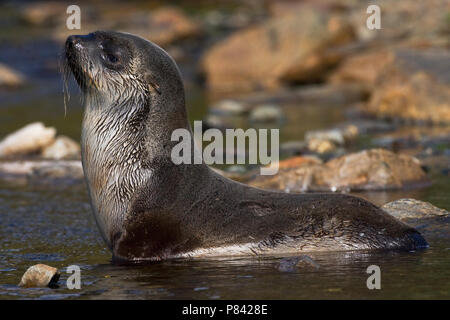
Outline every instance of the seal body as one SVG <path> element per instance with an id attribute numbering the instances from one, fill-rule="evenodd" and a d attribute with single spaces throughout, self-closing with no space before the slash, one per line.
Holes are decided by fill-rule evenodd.
<path id="1" fill-rule="evenodd" d="M 180 127 L 191 131 L 186 112 L 182 80 L 177 66 L 164 50 L 146 40 L 130 34 L 99 31 L 85 36 L 71 36 L 66 40 L 65 55 L 67 65 L 77 81 L 84 95 L 85 109 L 82 132 L 82 152 L 83 166 L 96 220 L 102 235 L 116 260 L 140 262 L 177 257 L 231 255 L 257 255 L 267 253 L 295 253 L 303 251 L 372 249 L 401 249 L 412 250 L 428 246 L 426 242 L 416 230 L 400 222 L 369 202 L 356 197 L 339 194 L 290 194 L 261 190 L 222 177 L 205 165 L 175 165 L 171 159 L 171 151 L 176 142 L 171 141 L 171 133 Z"/>

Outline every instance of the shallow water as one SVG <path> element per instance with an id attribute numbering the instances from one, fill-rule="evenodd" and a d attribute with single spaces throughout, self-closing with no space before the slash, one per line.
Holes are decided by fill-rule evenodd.
<path id="1" fill-rule="evenodd" d="M 0 182 L 0 299 L 192 299 L 333 299 L 356 298 L 373 299 L 380 298 L 409 299 L 450 298 L 450 218 L 439 218 L 428 220 L 409 221 L 422 232 L 431 245 L 429 249 L 417 252 L 337 252 L 308 254 L 321 266 L 317 270 L 306 264 L 300 264 L 291 272 L 279 272 L 278 267 L 282 257 L 197 259 L 167 261 L 144 266 L 119 266 L 111 264 L 109 251 L 105 248 L 93 218 L 84 185 L 60 186 L 34 186 L 21 182 Z M 392 192 L 375 192 L 358 194 L 378 204 L 405 197 L 412 197 L 429 201 L 448 209 L 450 205 L 448 194 L 448 178 L 436 178 L 434 184 L 426 188 Z M 24 289 L 16 286 L 28 266 L 43 263 L 59 268 L 62 272 L 58 289 Z M 68 290 L 65 285 L 68 275 L 64 269 L 71 264 L 80 265 L 82 272 L 82 290 Z M 374 264 L 381 267 L 381 290 L 367 290 L 367 267 Z"/>
<path id="2" fill-rule="evenodd" d="M 144 266 L 118 266 L 110 263 L 110 254 L 104 247 L 90 212 L 86 193 L 83 187 L 72 187 L 62 190 L 6 185 L 0 185 L 0 213 L 1 217 L 0 234 L 0 299 L 26 298 L 53 299 L 137 299 L 231 299 L 235 298 L 250 299 L 299 299 L 384 298 L 407 299 L 450 298 L 450 247 L 449 218 L 413 222 L 425 236 L 431 245 L 429 249 L 416 252 L 356 252 L 310 253 L 311 258 L 321 266 L 317 270 L 306 264 L 301 264 L 291 272 L 279 272 L 278 266 L 282 257 L 200 259 L 168 261 Z M 59 282 L 60 288 L 26 289 L 18 288 L 17 284 L 26 268 L 37 263 L 44 263 L 60 268 L 62 274 Z M 81 267 L 82 290 L 68 290 L 64 283 L 68 277 L 64 268 L 75 263 Z M 378 265 L 381 269 L 381 290 L 368 290 L 366 286 L 367 275 L 366 270 L 369 265 Z"/>

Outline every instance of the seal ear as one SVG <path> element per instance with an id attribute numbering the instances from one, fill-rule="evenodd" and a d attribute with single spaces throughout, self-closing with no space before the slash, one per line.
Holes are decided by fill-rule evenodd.
<path id="1" fill-rule="evenodd" d="M 147 83 L 149 86 L 150 91 L 155 91 L 159 94 L 161 94 L 161 90 L 160 87 L 157 82 L 155 78 L 151 73 L 147 73 L 145 76 L 145 79 Z"/>

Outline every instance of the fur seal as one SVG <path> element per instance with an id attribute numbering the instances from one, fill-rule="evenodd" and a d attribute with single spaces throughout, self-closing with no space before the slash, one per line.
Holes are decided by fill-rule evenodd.
<path id="1" fill-rule="evenodd" d="M 142 38 L 126 33 L 98 31 L 87 35 L 73 35 L 68 38 L 65 45 L 65 61 L 76 80 L 84 97 L 85 112 L 82 127 L 82 160 L 94 214 L 101 233 L 116 261 L 138 262 L 180 257 L 293 253 L 322 250 L 393 249 L 413 250 L 429 246 L 419 232 L 397 220 L 369 202 L 356 197 L 339 194 L 290 194 L 260 190 L 228 179 L 216 173 L 206 165 L 175 165 L 171 160 L 171 149 L 177 143 L 171 141 L 171 133 L 178 128 L 190 129 L 185 104 L 184 88 L 178 67 L 169 55 L 158 46 Z"/>

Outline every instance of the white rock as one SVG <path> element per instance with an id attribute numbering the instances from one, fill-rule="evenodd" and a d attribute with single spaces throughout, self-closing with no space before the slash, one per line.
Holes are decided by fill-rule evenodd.
<path id="1" fill-rule="evenodd" d="M 55 159 L 57 160 L 65 158 L 79 158 L 80 154 L 80 147 L 79 143 L 68 137 L 64 136 L 58 136 L 54 142 L 46 147 L 42 151 L 42 157 L 49 159 Z"/>
<path id="2" fill-rule="evenodd" d="M 283 118 L 283 114 L 281 110 L 278 106 L 274 105 L 262 105 L 255 107 L 251 112 L 249 118 L 250 121 L 255 122 L 278 122 L 282 120 Z"/>
<path id="3" fill-rule="evenodd" d="M 311 140 L 324 140 L 329 141 L 337 145 L 342 145 L 345 143 L 345 139 L 344 135 L 342 131 L 338 129 L 332 129 L 330 130 L 320 130 L 310 131 L 306 132 L 305 136 L 305 140 L 309 142 Z"/>
<path id="4" fill-rule="evenodd" d="M 49 145 L 55 141 L 56 129 L 51 127 L 45 127 L 43 123 L 39 122 L 35 123 L 31 123 L 7 136 L 0 142 L 0 157 L 20 155 L 36 152 Z"/>
<path id="5" fill-rule="evenodd" d="M 47 265 L 41 264 L 37 264 L 29 267 L 22 277 L 21 282 L 20 280 L 19 286 L 24 287 L 43 287 L 50 286 L 56 284 L 58 280 L 60 275 L 57 268 L 51 267 Z"/>
<path id="6" fill-rule="evenodd" d="M 22 85 L 25 81 L 25 77 L 23 75 L 16 71 L 5 65 L 0 63 L 0 87 L 14 87 Z"/>

